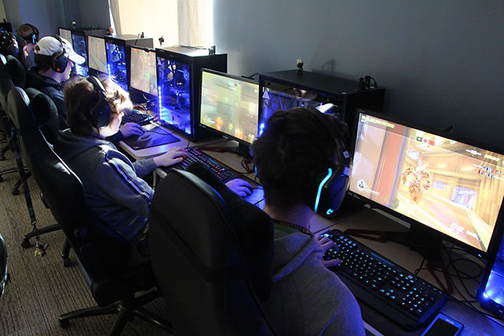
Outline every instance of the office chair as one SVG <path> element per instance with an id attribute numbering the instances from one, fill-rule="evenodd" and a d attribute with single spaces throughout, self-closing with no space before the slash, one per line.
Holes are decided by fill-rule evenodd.
<path id="1" fill-rule="evenodd" d="M 154 316 L 141 307 L 159 296 L 157 290 L 151 290 L 156 284 L 150 263 L 143 264 L 135 267 L 126 267 L 129 253 L 129 245 L 123 237 L 96 217 L 86 203 L 85 194 L 81 181 L 56 154 L 38 126 L 47 116 L 43 114 L 52 110 L 53 103 L 50 98 L 34 89 L 26 89 L 33 99 L 29 100 L 27 95 L 21 88 L 14 88 L 9 94 L 9 108 L 15 111 L 16 118 L 12 121 L 19 130 L 21 148 L 25 155 L 27 164 L 42 192 L 51 212 L 61 227 L 74 252 L 76 261 L 87 282 L 92 295 L 98 306 L 78 310 L 60 315 L 59 320 L 63 328 L 68 327 L 71 320 L 76 318 L 112 314 L 118 314 L 109 335 L 119 335 L 127 322 L 136 317 L 141 318 L 171 332 L 171 327 L 167 322 Z M 140 291 L 148 291 L 140 295 L 134 295 Z"/>
<path id="2" fill-rule="evenodd" d="M 172 169 L 157 186 L 151 203 L 149 243 L 153 267 L 162 295 L 168 302 L 169 316 L 177 335 L 275 335 L 263 311 L 259 297 L 266 298 L 271 287 L 272 271 L 271 265 L 272 257 L 273 225 L 268 215 L 252 205 L 240 199 L 223 197 L 228 189 L 215 184 L 217 190 L 191 172 Z M 246 236 L 247 229 L 259 231 L 260 239 L 254 239 L 253 235 Z M 253 243 L 243 249 L 247 242 L 253 241 L 259 244 Z M 203 176 L 215 177 L 207 171 Z M 262 293 L 256 296 L 262 288 Z"/>

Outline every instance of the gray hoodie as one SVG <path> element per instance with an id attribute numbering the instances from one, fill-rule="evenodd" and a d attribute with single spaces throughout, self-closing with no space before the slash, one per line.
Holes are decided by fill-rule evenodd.
<path id="1" fill-rule="evenodd" d="M 276 229 L 275 233 L 273 270 L 274 274 L 272 294 L 264 305 L 265 310 L 270 321 L 277 332 L 281 335 L 365 335 L 360 309 L 353 295 L 337 276 L 323 265 L 320 258 L 323 252 L 315 238 L 303 233 L 287 233 Z"/>
<path id="2" fill-rule="evenodd" d="M 152 159 L 138 160 L 133 163 L 110 142 L 90 136 L 77 136 L 68 129 L 60 132 L 61 138 L 55 143 L 55 150 L 81 180 L 85 189 L 86 199 L 90 207 L 102 220 L 124 236 L 130 244 L 147 222 L 151 200 L 153 189 L 141 178 L 153 171 L 157 167 Z"/>

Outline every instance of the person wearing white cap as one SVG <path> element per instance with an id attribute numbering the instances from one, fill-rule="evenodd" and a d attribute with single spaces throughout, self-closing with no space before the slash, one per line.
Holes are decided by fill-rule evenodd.
<path id="1" fill-rule="evenodd" d="M 66 129 L 66 112 L 63 101 L 62 84 L 70 78 L 71 71 L 75 63 L 80 64 L 85 63 L 85 58 L 79 55 L 74 51 L 70 42 L 61 37 L 57 36 L 47 36 L 41 39 L 34 48 L 34 58 L 37 66 L 31 69 L 27 74 L 27 81 L 26 86 L 34 88 L 48 95 L 55 103 L 58 110 L 60 122 L 60 129 Z"/>
<path id="2" fill-rule="evenodd" d="M 64 104 L 63 85 L 70 77 L 71 71 L 75 63 L 80 64 L 84 63 L 85 59 L 74 51 L 70 42 L 61 37 L 57 36 L 47 36 L 41 39 L 36 45 L 34 50 L 36 67 L 28 71 L 26 87 L 32 87 L 48 95 L 55 103 L 57 107 L 59 116 L 61 130 L 68 128 L 67 123 L 67 112 Z M 140 124 L 128 122 L 121 126 L 119 132 L 108 138 L 109 141 L 117 143 L 124 138 L 133 135 L 140 135 L 144 132 Z"/>

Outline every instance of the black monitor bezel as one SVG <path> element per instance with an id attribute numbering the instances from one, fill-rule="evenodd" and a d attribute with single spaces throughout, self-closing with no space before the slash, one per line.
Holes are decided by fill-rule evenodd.
<path id="1" fill-rule="evenodd" d="M 241 76 L 206 68 L 202 68 L 200 75 L 200 83 L 201 87 L 199 100 L 198 117 L 198 126 L 203 129 L 207 130 L 211 133 L 219 135 L 224 138 L 238 142 L 239 146 L 245 150 L 245 148 L 248 152 L 248 149 L 252 143 L 239 138 L 219 130 L 209 127 L 201 122 L 201 115 L 202 111 L 201 106 L 203 100 L 202 98 L 203 92 L 202 88 L 203 84 L 203 73 L 205 72 L 210 73 L 227 78 L 234 80 L 257 85 L 258 93 L 258 100 L 257 123 L 259 129 L 260 115 L 260 89 L 259 82 L 255 80 Z M 257 132 L 256 135 L 257 138 Z"/>
<path id="2" fill-rule="evenodd" d="M 449 235 L 434 229 L 429 226 L 378 203 L 359 194 L 353 192 L 349 188 L 347 193 L 349 197 L 357 200 L 361 203 L 380 210 L 407 223 L 412 227 L 419 228 L 430 233 L 434 236 L 441 236 L 443 240 L 454 244 L 462 248 L 466 251 L 476 256 L 485 258 L 495 250 L 495 245 L 499 245 L 500 239 L 504 230 L 504 198 L 503 198 L 493 231 L 486 251 L 481 250 L 453 237 Z M 444 130 L 437 129 L 383 113 L 357 108 L 355 111 L 356 120 L 351 137 L 352 141 L 351 146 L 355 150 L 357 131 L 360 117 L 359 114 L 363 113 L 408 127 L 417 129 L 452 140 L 504 155 L 504 149 L 494 145 L 486 143 Z"/>

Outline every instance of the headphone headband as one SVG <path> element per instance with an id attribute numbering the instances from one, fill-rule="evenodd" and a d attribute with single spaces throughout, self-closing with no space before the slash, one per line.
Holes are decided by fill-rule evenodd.
<path id="1" fill-rule="evenodd" d="M 98 99 L 96 103 L 90 111 L 90 120 L 93 126 L 99 129 L 108 125 L 110 120 L 110 108 L 108 100 L 106 96 L 106 92 L 104 86 L 98 78 L 94 76 L 90 76 L 86 79 L 93 85 L 95 92 L 99 93 L 98 94 Z"/>

